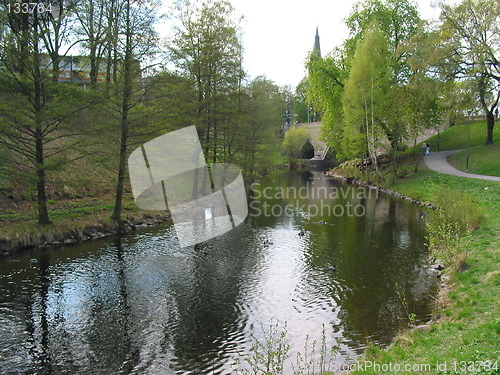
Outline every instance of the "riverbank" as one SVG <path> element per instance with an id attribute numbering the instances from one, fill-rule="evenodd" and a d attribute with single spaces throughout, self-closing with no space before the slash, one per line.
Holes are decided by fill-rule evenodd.
<path id="1" fill-rule="evenodd" d="M 389 348 L 385 349 L 375 346 L 368 347 L 362 360 L 348 365 L 352 374 L 392 374 L 396 373 L 407 374 L 429 373 L 434 374 L 458 374 L 469 373 L 496 374 L 500 363 L 499 348 L 500 328 L 500 305 L 497 292 L 500 285 L 500 185 L 493 181 L 484 181 L 444 175 L 430 171 L 419 162 L 419 171 L 399 180 L 394 184 L 384 184 L 377 188 L 427 206 L 432 205 L 437 192 L 443 188 L 452 196 L 470 196 L 482 213 L 480 225 L 471 235 L 471 247 L 467 257 L 466 266 L 457 271 L 449 267 L 443 271 L 446 282 L 442 283 L 442 289 L 436 299 L 431 321 L 425 325 L 400 333 Z"/>
<path id="2" fill-rule="evenodd" d="M 132 197 L 126 196 L 123 207 L 122 223 L 121 228 L 116 221 L 111 220 L 113 205 L 111 196 L 95 197 L 74 198 L 53 204 L 50 210 L 51 219 L 54 224 L 42 226 L 36 223 L 36 211 L 29 206 L 16 210 L 5 209 L 0 216 L 0 258 L 12 255 L 33 248 L 46 248 L 54 246 L 65 245 L 93 240 L 120 233 L 129 233 L 136 230 L 160 224 L 171 220 L 169 213 L 160 211 L 142 211 L 137 208 Z"/>

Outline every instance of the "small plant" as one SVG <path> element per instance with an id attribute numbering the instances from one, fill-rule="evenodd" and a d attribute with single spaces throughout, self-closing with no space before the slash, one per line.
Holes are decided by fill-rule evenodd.
<path id="1" fill-rule="evenodd" d="M 309 351 L 309 336 L 306 336 L 306 340 L 304 346 L 304 353 L 297 353 L 296 360 L 296 365 L 291 364 L 294 371 L 294 375 L 311 375 L 319 373 L 329 372 L 335 359 L 338 350 L 338 346 L 332 346 L 328 352 L 326 340 L 326 331 L 323 324 L 322 333 L 322 337 L 320 351 L 320 357 L 317 369 L 316 366 L 315 357 L 317 340 L 313 340 L 311 349 Z"/>
<path id="2" fill-rule="evenodd" d="M 271 324 L 267 331 L 261 326 L 264 338 L 260 340 L 251 332 L 252 342 L 251 354 L 240 354 L 240 358 L 236 359 L 234 369 L 236 374 L 245 375 L 279 375 L 284 373 L 285 362 L 289 357 L 290 345 L 286 344 L 287 326 L 286 322 L 280 333 L 279 323 Z M 303 353 L 297 353 L 295 365 L 291 365 L 294 375 L 312 375 L 329 371 L 333 364 L 338 350 L 337 346 L 333 347 L 328 351 L 326 339 L 326 331 L 323 324 L 322 337 L 319 356 L 319 364 L 316 360 L 316 339 L 309 345 L 309 336 L 306 336 Z M 242 362 L 246 362 L 246 368 L 242 368 Z"/>
<path id="3" fill-rule="evenodd" d="M 271 324 L 267 331 L 261 326 L 264 337 L 263 341 L 258 339 L 252 331 L 251 335 L 252 339 L 252 354 L 241 354 L 241 356 L 250 368 L 240 368 L 241 361 L 237 360 L 238 367 L 236 370 L 238 374 L 247 375 L 278 375 L 283 374 L 284 367 L 284 363 L 289 356 L 290 345 L 286 344 L 287 325 L 286 324 L 281 332 L 279 332 L 279 323 Z"/>
<path id="4" fill-rule="evenodd" d="M 401 303 L 401 305 L 405 314 L 405 316 L 408 321 L 408 325 L 411 327 L 416 325 L 416 320 L 417 316 L 414 312 L 410 312 L 409 304 L 407 300 L 406 295 L 403 289 L 404 288 L 400 288 L 398 283 L 396 283 L 396 288 L 395 290 L 398 297 Z M 400 321 L 405 319 L 403 317 L 399 317 Z"/>

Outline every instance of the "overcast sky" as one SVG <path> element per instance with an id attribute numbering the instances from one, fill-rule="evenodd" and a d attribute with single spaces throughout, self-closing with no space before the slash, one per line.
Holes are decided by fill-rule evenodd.
<path id="1" fill-rule="evenodd" d="M 348 34 L 343 20 L 348 16 L 357 0 L 231 0 L 237 15 L 243 15 L 245 19 L 242 24 L 245 67 L 251 78 L 263 75 L 281 85 L 289 84 L 294 88 L 305 75 L 304 63 L 308 52 L 313 48 L 316 26 L 319 30 L 322 55 L 332 51 L 334 47 L 340 46 Z M 431 0 L 417 0 L 422 19 L 439 18 L 439 10 L 431 6 Z"/>
<path id="2" fill-rule="evenodd" d="M 244 66 L 250 80 L 262 74 L 279 85 L 290 85 L 293 89 L 306 74 L 304 64 L 309 51 L 313 48 L 316 29 L 318 26 L 322 54 L 323 56 L 332 51 L 336 46 L 340 46 L 348 35 L 344 20 L 349 16 L 353 6 L 358 0 L 230 0 L 235 9 L 235 17 L 244 16 L 241 26 L 243 34 L 244 60 Z M 440 11 L 430 5 L 436 0 L 416 0 L 422 19 L 438 19 Z M 458 0 L 445 0 L 446 3 L 456 3 Z M 159 32 L 165 36 L 165 28 Z"/>

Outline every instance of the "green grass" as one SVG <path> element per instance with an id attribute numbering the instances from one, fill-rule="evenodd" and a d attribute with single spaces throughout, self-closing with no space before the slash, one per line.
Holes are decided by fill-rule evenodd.
<path id="1" fill-rule="evenodd" d="M 488 145 L 481 145 L 470 148 L 469 165 L 468 172 L 478 174 L 494 176 L 500 177 L 500 143 L 496 144 Z M 456 168 L 466 172 L 466 150 L 453 155 L 449 159 L 450 163 Z"/>
<path id="2" fill-rule="evenodd" d="M 438 135 L 434 135 L 427 140 L 431 147 L 431 152 L 436 151 L 463 149 L 467 148 L 467 142 L 468 134 L 467 130 L 468 124 L 458 124 L 442 132 Z M 486 121 L 481 121 L 477 122 L 471 123 L 470 128 L 470 144 L 472 147 L 485 145 L 486 141 Z M 500 142 L 500 122 L 497 122 L 494 129 L 494 142 Z M 421 142 L 416 147 L 416 152 L 421 153 Z M 406 153 L 413 153 L 413 148 L 412 146 Z"/>
<path id="3" fill-rule="evenodd" d="M 37 224 L 37 214 L 34 208 L 27 210 L 13 210 L 11 209 L 0 212 L 0 239 L 15 240 L 31 237 L 49 236 L 56 236 L 62 234 L 95 226 L 102 226 L 109 227 L 115 224 L 111 219 L 114 207 L 114 201 L 112 197 L 104 197 L 100 198 L 90 197 L 84 198 L 75 198 L 70 201 L 62 202 L 51 202 L 49 205 L 49 216 L 53 224 L 44 226 Z M 134 218 L 142 218 L 146 216 L 161 214 L 162 212 L 149 211 L 147 212 L 141 211 L 134 202 L 132 195 L 129 193 L 124 196 L 122 215 L 122 220 L 126 220 Z"/>

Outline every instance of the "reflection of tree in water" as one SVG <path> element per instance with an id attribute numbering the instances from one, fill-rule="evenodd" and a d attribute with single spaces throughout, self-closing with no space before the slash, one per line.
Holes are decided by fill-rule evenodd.
<path id="1" fill-rule="evenodd" d="M 30 345 L 29 350 L 32 356 L 34 363 L 42 369 L 44 374 L 48 374 L 52 373 L 52 361 L 49 344 L 50 332 L 49 333 L 48 302 L 50 282 L 50 258 L 48 253 L 44 253 L 40 258 L 39 265 L 39 280 L 40 292 L 39 299 L 34 290 L 29 296 L 27 302 L 27 310 L 28 316 L 26 320 L 26 329 L 28 333 L 28 341 Z"/>
<path id="2" fill-rule="evenodd" d="M 119 321 L 121 324 L 120 331 L 122 332 L 123 348 L 123 353 L 126 357 L 121 360 L 122 365 L 121 372 L 126 373 L 130 373 L 135 366 L 139 361 L 140 352 L 139 347 L 132 347 L 132 342 L 129 330 L 132 325 L 130 319 L 130 313 L 131 307 L 129 304 L 129 299 L 127 289 L 127 281 L 125 271 L 126 265 L 122 243 L 122 238 L 118 237 L 114 242 L 117 252 L 117 273 L 119 285 L 119 290 L 118 294 L 121 318 Z"/>
<path id="3" fill-rule="evenodd" d="M 406 319 L 407 313 L 403 307 L 400 295 L 404 295 L 410 311 L 425 317 L 428 307 L 426 301 L 418 301 L 412 290 L 413 281 L 420 279 L 423 257 L 423 234 L 417 221 L 418 215 L 412 214 L 417 208 L 389 197 L 381 197 L 376 200 L 370 200 L 366 203 L 372 206 L 364 217 L 342 218 L 342 230 L 336 233 L 337 241 L 343 241 L 343 249 L 339 254 L 341 264 L 338 271 L 348 288 L 341 300 L 347 327 L 346 334 L 354 334 L 353 339 L 363 339 L 354 333 L 356 332 L 382 343 L 389 343 L 402 322 L 401 318 Z M 345 273 L 344 266 L 349 268 Z"/>

